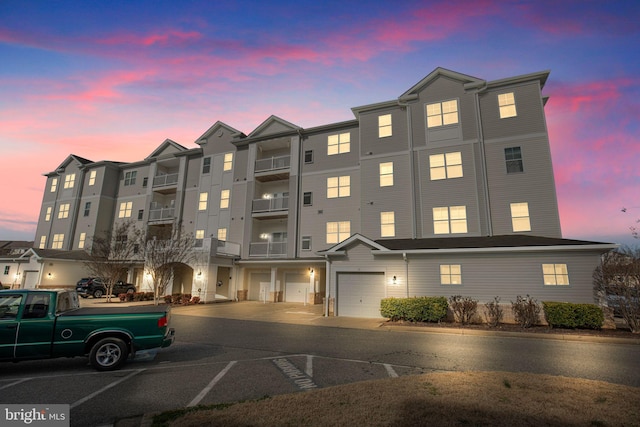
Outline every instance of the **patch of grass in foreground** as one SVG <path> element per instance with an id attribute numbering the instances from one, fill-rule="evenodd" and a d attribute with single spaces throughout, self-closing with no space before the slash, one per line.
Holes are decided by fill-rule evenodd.
<path id="1" fill-rule="evenodd" d="M 507 426 L 520 425 L 578 425 L 609 426 L 613 425 L 640 426 L 640 388 L 625 386 L 598 381 L 521 373 L 489 372 L 444 372 L 357 383 L 233 404 L 218 405 L 167 412 L 154 417 L 154 426 L 188 427 L 193 426 L 291 426 L 361 425 L 366 426 L 475 425 Z"/>

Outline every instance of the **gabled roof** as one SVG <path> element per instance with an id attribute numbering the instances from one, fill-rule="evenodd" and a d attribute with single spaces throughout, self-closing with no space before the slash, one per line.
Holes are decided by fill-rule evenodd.
<path id="1" fill-rule="evenodd" d="M 73 162 L 74 162 L 80 167 L 94 162 L 88 159 L 72 154 L 71 154 L 55 169 L 57 170 L 44 174 L 45 176 L 58 174 L 64 172 L 67 167 Z"/>
<path id="2" fill-rule="evenodd" d="M 170 139 L 165 139 L 165 141 L 156 148 L 145 160 L 148 160 L 154 158 L 160 157 L 164 154 L 174 154 L 172 153 L 187 151 L 187 148 L 181 145 Z"/>
<path id="3" fill-rule="evenodd" d="M 279 134 L 285 132 L 296 132 L 302 129 L 302 128 L 289 122 L 274 115 L 272 115 L 267 119 L 249 134 L 248 138 L 260 137 L 272 134 Z"/>
<path id="4" fill-rule="evenodd" d="M 480 84 L 485 82 L 484 80 L 440 67 L 438 67 L 428 75 L 401 95 L 399 99 L 410 97 L 419 93 L 427 85 L 439 77 L 444 76 L 461 82 L 465 84 L 473 83 Z"/>
<path id="5" fill-rule="evenodd" d="M 58 249 L 46 249 L 32 248 L 21 256 L 20 258 L 29 258 L 34 255 L 40 259 L 50 259 L 69 260 L 73 260 L 84 261 L 89 259 L 89 256 L 86 251 L 82 250 L 72 250 L 70 251 Z"/>
<path id="6" fill-rule="evenodd" d="M 334 254 L 342 254 L 345 248 L 353 244 L 358 242 L 366 245 L 377 251 L 388 251 L 389 249 L 385 247 L 378 242 L 372 240 L 360 234 L 356 233 L 351 236 L 343 241 L 337 244 L 326 250 L 317 252 L 320 254 L 325 254 L 329 255 Z"/>
<path id="7" fill-rule="evenodd" d="M 217 121 L 194 142 L 199 145 L 200 145 L 206 142 L 209 137 L 220 132 L 229 132 L 233 136 L 242 137 L 246 136 L 242 132 L 237 130 L 230 126 L 220 121 Z"/>

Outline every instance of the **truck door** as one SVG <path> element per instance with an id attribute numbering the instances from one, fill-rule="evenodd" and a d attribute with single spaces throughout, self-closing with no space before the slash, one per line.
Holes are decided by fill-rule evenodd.
<path id="1" fill-rule="evenodd" d="M 18 328 L 18 317 L 20 305 L 22 301 L 22 294 L 2 294 L 0 297 L 0 359 L 9 359 L 13 358 L 17 332 Z"/>
<path id="2" fill-rule="evenodd" d="M 17 334 L 15 354 L 15 358 L 38 358 L 50 356 L 52 345 L 53 333 L 55 322 L 55 316 L 51 307 L 51 293 L 34 293 L 27 295 Z"/>

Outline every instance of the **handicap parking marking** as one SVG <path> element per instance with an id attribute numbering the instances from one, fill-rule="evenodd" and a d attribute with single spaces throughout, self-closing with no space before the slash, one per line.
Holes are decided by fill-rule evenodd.
<path id="1" fill-rule="evenodd" d="M 314 383 L 312 378 L 307 373 L 303 372 L 294 365 L 286 358 L 277 358 L 271 360 L 275 365 L 287 378 L 293 382 L 293 384 L 301 390 L 308 390 L 318 388 L 318 385 Z M 309 357 L 306 361 L 309 362 Z"/>

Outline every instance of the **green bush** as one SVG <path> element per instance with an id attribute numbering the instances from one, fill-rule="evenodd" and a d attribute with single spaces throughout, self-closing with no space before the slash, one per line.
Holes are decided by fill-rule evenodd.
<path id="1" fill-rule="evenodd" d="M 412 298 L 386 298 L 381 301 L 381 315 L 393 321 L 404 320 L 414 322 L 436 322 L 440 321 L 446 317 L 448 307 L 448 303 L 446 297 L 414 297 Z"/>
<path id="2" fill-rule="evenodd" d="M 604 315 L 602 309 L 598 306 L 594 304 L 579 304 L 559 302 L 543 302 L 544 315 L 550 327 L 588 329 L 600 329 L 604 321 Z"/>

